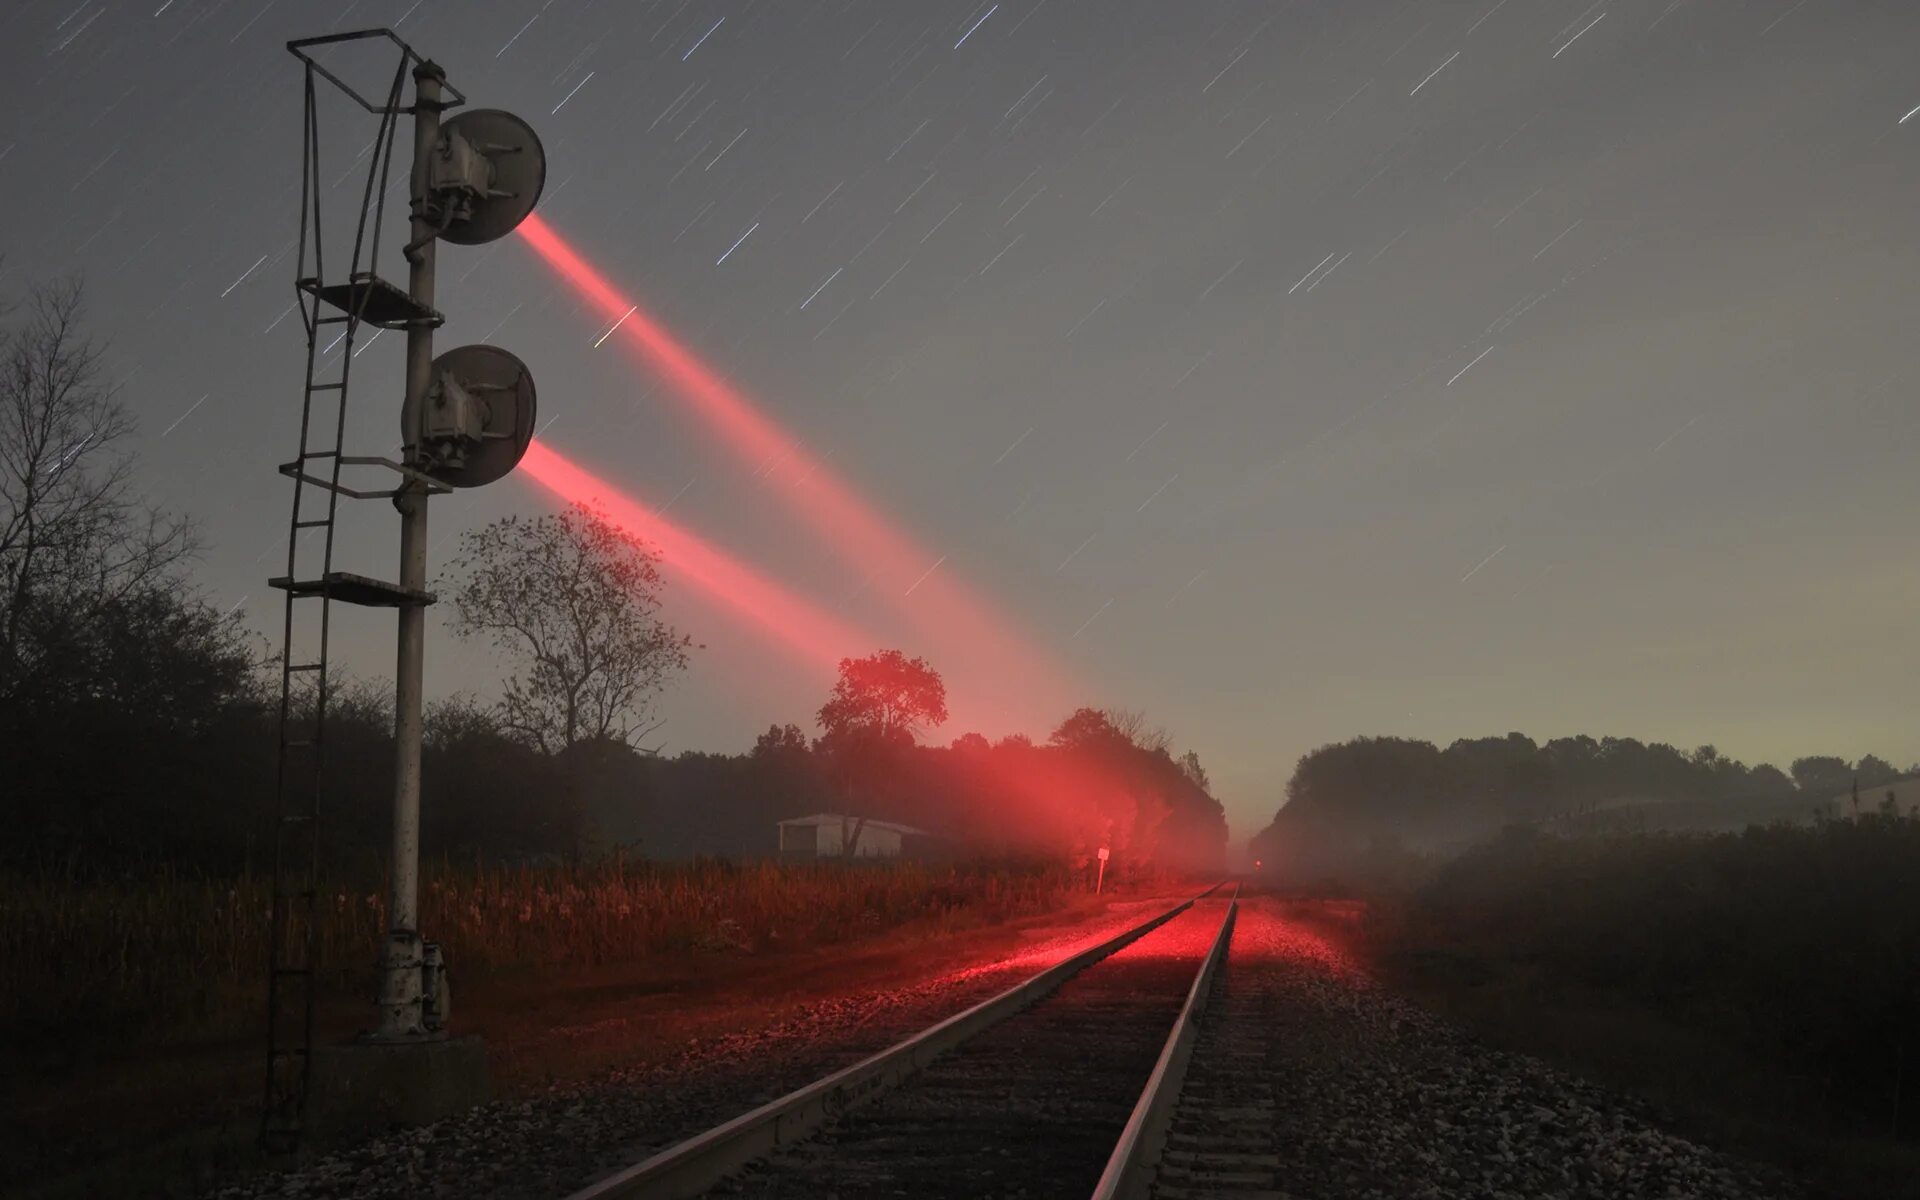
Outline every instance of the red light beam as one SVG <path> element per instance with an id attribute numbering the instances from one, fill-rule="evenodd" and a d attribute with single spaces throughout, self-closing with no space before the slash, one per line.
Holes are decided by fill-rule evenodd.
<path id="1" fill-rule="evenodd" d="M 603 276 L 536 214 L 517 227 L 520 235 L 558 275 L 614 325 L 608 332 L 620 334 L 745 464 L 757 471 L 770 461 L 785 457 L 792 467 L 775 478 L 786 494 L 785 508 L 804 519 L 820 542 L 861 578 L 871 578 L 882 595 L 926 636 L 947 651 L 952 662 L 999 696 L 1019 695 L 1023 707 L 1063 706 L 1076 692 L 1063 669 L 1029 643 L 934 554 L 918 545 L 841 478 Z"/>
<path id="2" fill-rule="evenodd" d="M 810 665 L 833 669 L 841 658 L 866 653 L 875 643 L 873 636 L 795 596 L 695 534 L 652 512 L 617 488 L 537 440 L 531 444 L 519 466 L 519 472 L 567 503 L 581 502 L 599 506 L 614 524 L 646 541 L 659 552 L 663 563 L 749 625 L 757 628 L 773 642 Z"/>

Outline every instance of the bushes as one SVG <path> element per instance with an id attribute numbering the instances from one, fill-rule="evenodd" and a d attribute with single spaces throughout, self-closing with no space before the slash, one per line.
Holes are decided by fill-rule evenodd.
<path id="1" fill-rule="evenodd" d="M 1407 936 L 1413 943 L 1489 951 L 1530 967 L 1544 984 L 1609 994 L 1654 1008 L 1684 1025 L 1732 1039 L 1749 1053 L 1797 1074 L 1827 1099 L 1833 1113 L 1870 1117 L 1875 1128 L 1920 1133 L 1920 1105 L 1911 1096 L 1916 1055 L 1910 1042 L 1920 1009 L 1920 819 L 1883 814 L 1806 826 L 1779 826 L 1720 836 L 1657 835 L 1569 839 L 1512 831 L 1451 863 L 1412 899 Z"/>

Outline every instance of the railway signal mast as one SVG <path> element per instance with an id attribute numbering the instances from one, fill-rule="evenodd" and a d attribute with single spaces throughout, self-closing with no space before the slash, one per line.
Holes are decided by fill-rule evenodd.
<path id="1" fill-rule="evenodd" d="M 394 796 L 388 925 L 379 960 L 378 1020 L 351 1054 L 332 1058 L 332 1070 L 358 1076 L 332 1087 L 338 1096 L 399 1095 L 400 1116 L 425 1115 L 407 1094 L 450 1096 L 460 1089 L 424 1076 L 458 1055 L 408 1053 L 443 1042 L 449 995 L 443 961 L 419 930 L 418 871 L 425 609 L 435 598 L 426 588 L 428 498 L 495 481 L 512 470 L 531 442 L 536 401 L 531 375 L 520 359 L 494 346 L 468 345 L 434 357 L 432 336 L 445 319 L 435 307 L 436 244 L 477 245 L 505 236 L 532 210 L 545 179 L 545 151 L 525 121 L 492 109 L 442 116 L 467 101 L 439 68 L 386 29 L 373 29 L 289 42 L 304 71 L 302 205 L 296 292 L 308 343 L 298 453 L 278 469 L 294 481 L 286 573 L 269 582 L 285 592 L 266 1094 L 262 1139 L 271 1149 L 291 1149 L 300 1140 L 316 1075 L 313 1041 L 319 838 L 329 677 L 327 652 L 333 603 L 397 609 Z M 323 251 L 319 101 L 324 83 L 377 120 L 346 271 L 330 275 Z M 356 338 L 364 326 L 406 332 L 400 458 L 346 454 L 348 385 Z M 401 517 L 399 579 L 393 584 L 334 568 L 335 526 L 341 500 L 390 499 Z M 377 275 L 392 153 L 402 115 L 413 117 L 409 236 L 402 249 L 409 271 L 405 290 Z M 353 49 L 399 53 L 385 96 L 364 96 L 320 60 Z M 386 472 L 386 485 L 355 486 L 369 470 Z M 402 103 L 409 76 L 413 102 Z"/>

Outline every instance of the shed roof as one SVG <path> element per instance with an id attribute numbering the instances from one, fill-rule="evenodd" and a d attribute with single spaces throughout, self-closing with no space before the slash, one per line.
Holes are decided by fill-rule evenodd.
<path id="1" fill-rule="evenodd" d="M 836 826 L 859 819 L 844 814 L 819 813 L 780 821 L 777 825 L 798 827 L 809 826 L 817 827 L 831 825 Z M 926 836 L 926 831 L 904 824 L 875 819 L 865 819 L 864 828 L 878 829 L 911 836 Z"/>

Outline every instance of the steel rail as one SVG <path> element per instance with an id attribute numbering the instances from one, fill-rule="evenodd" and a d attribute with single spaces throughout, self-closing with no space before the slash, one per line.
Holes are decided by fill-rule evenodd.
<path id="1" fill-rule="evenodd" d="M 1223 886 L 1217 883 L 1203 893 L 1109 939 L 1076 954 L 1001 993 L 948 1018 L 888 1048 L 574 1192 L 567 1200 L 684 1200 L 697 1196 L 740 1168 L 784 1145 L 804 1139 L 833 1117 L 880 1096 L 941 1055 L 988 1028 L 1038 1003 L 1072 976 L 1162 926 Z"/>
<path id="2" fill-rule="evenodd" d="M 1120 1200 L 1146 1196 L 1167 1134 L 1199 1030 L 1198 1019 L 1206 1004 L 1214 975 L 1227 954 L 1236 917 L 1239 887 L 1237 883 L 1218 935 L 1196 975 L 1184 1005 L 1094 1191 L 1092 1200 Z"/>

